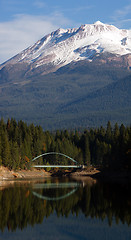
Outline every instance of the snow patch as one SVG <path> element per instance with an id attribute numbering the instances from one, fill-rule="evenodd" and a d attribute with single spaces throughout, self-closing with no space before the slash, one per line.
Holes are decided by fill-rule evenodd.
<path id="1" fill-rule="evenodd" d="M 38 67 L 45 64 L 53 64 L 57 66 L 63 66 L 73 61 L 77 61 L 87 59 L 91 62 L 93 57 L 97 56 L 103 52 L 112 53 L 116 55 L 120 55 L 131 54 L 131 30 L 121 30 L 112 25 L 105 24 L 98 21 L 93 24 L 88 24 L 82 25 L 78 28 L 66 29 L 59 29 L 47 35 L 38 41 L 33 45 L 23 51 L 8 61 L 8 63 L 12 62 L 15 63 L 20 62 L 33 63 L 33 67 Z"/>

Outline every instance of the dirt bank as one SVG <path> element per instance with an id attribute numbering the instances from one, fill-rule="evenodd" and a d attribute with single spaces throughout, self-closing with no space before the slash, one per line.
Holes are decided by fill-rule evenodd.
<path id="1" fill-rule="evenodd" d="M 0 180 L 7 180 L 12 179 L 12 180 L 17 178 L 24 179 L 22 178 L 26 179 L 31 178 L 29 179 L 34 178 L 42 178 L 50 176 L 50 173 L 49 173 L 44 170 L 38 170 L 34 169 L 30 170 L 20 170 L 16 171 L 10 170 L 9 169 L 2 166 L 0 168 Z"/>
<path id="2" fill-rule="evenodd" d="M 71 176 L 75 177 L 73 176 L 77 177 L 75 176 L 80 176 L 85 177 L 83 176 L 88 177 L 90 177 L 96 174 L 100 173 L 100 170 L 97 169 L 93 167 L 89 167 L 84 169 L 78 170 L 76 171 L 71 173 L 70 176 Z"/>
<path id="3" fill-rule="evenodd" d="M 91 178 L 103 181 L 115 182 L 124 183 L 131 183 L 131 171 L 127 169 L 120 169 L 116 170 L 108 169 L 99 169 L 91 167 L 88 167 L 88 168 L 80 170 L 76 172 L 69 174 L 73 177 L 91 177 Z"/>
<path id="4" fill-rule="evenodd" d="M 23 170 L 15 171 L 11 170 L 11 171 L 7 168 L 1 166 L 0 169 L 0 181 L 18 179 L 32 179 L 50 177 L 66 177 L 79 178 L 83 178 L 90 179 L 90 178 L 98 180 L 116 182 L 122 182 L 131 183 L 131 171 L 122 170 L 117 171 L 105 170 L 101 170 L 91 167 L 87 167 L 89 168 L 73 171 L 75 170 L 53 170 L 50 172 L 46 172 L 46 171 L 42 169 L 42 170 L 35 169 L 29 170 Z"/>
<path id="5" fill-rule="evenodd" d="M 42 170 L 35 169 L 29 170 L 21 170 L 17 171 L 9 170 L 9 169 L 2 166 L 0 168 L 0 180 L 5 180 L 12 179 L 12 180 L 16 178 L 20 179 L 22 178 L 26 179 L 31 178 L 37 178 L 53 176 L 56 177 L 69 176 L 74 177 L 83 176 L 88 177 L 93 175 L 100 172 L 99 171 L 95 168 L 91 168 L 74 171 L 72 170 L 61 170 L 57 169 L 49 172 L 46 172 L 46 171 L 42 169 Z"/>
<path id="6" fill-rule="evenodd" d="M 88 168 L 75 171 L 76 172 L 70 172 L 69 175 L 70 177 L 77 178 L 89 179 L 91 178 L 95 180 L 107 181 L 108 182 L 129 183 L 130 185 L 131 181 L 131 171 L 129 170 L 123 169 L 119 170 L 103 169 L 98 169 L 94 167 L 88 167 Z"/>

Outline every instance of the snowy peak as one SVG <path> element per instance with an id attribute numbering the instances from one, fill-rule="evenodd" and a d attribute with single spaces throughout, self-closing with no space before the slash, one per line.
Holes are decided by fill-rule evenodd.
<path id="1" fill-rule="evenodd" d="M 98 21 L 95 22 L 94 25 L 105 25 L 103 23 L 98 20 Z"/>
<path id="2" fill-rule="evenodd" d="M 13 64 L 21 62 L 24 63 L 32 64 L 32 68 L 36 68 L 45 65 L 51 65 L 58 68 L 65 65 L 70 63 L 73 61 L 86 60 L 93 61 L 93 59 L 99 56 L 103 53 L 113 54 L 116 56 L 123 56 L 131 53 L 131 30 L 121 30 L 112 25 L 105 24 L 98 21 L 93 24 L 88 24 L 82 25 L 78 28 L 68 29 L 62 29 L 60 28 L 52 33 L 47 35 L 38 41 L 32 46 L 23 51 L 4 64 L 3 65 L 10 63 Z"/>

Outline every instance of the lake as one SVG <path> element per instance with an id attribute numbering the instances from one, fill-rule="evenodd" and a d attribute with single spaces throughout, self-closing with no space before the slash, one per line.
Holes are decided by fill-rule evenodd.
<path id="1" fill-rule="evenodd" d="M 125 240 L 131 239 L 131 187 L 129 184 L 117 183 L 101 182 L 88 178 L 73 179 L 71 178 L 47 178 L 43 180 L 21 181 L 9 181 L 0 183 L 0 240 L 56 240 L 73 240 L 77 239 L 82 240 L 106 239 Z"/>

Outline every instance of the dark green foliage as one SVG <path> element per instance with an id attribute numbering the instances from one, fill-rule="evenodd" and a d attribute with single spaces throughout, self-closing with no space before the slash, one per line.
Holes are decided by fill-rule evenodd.
<path id="1" fill-rule="evenodd" d="M 131 169 L 131 127 L 125 127 L 122 123 L 119 128 L 117 122 L 113 128 L 110 122 L 107 123 L 106 129 L 101 126 L 100 128 L 96 129 L 89 129 L 84 131 L 84 133 L 76 131 L 72 132 L 66 130 L 56 131 L 54 134 L 48 131 L 44 131 L 40 126 L 34 126 L 34 124 L 27 125 L 25 122 L 21 121 L 18 122 L 14 119 L 8 119 L 6 124 L 2 118 L 0 121 L 0 164 L 7 167 L 11 169 L 17 169 L 21 168 L 24 169 L 28 169 L 31 167 L 33 158 L 46 152 L 53 152 L 62 153 L 71 157 L 76 160 L 79 164 L 83 164 L 89 166 L 90 164 L 94 166 L 107 167 L 114 169 Z M 47 155 L 36 160 L 35 164 L 64 164 L 62 165 L 74 164 L 73 162 L 65 157 L 62 157 L 58 155 Z"/>

